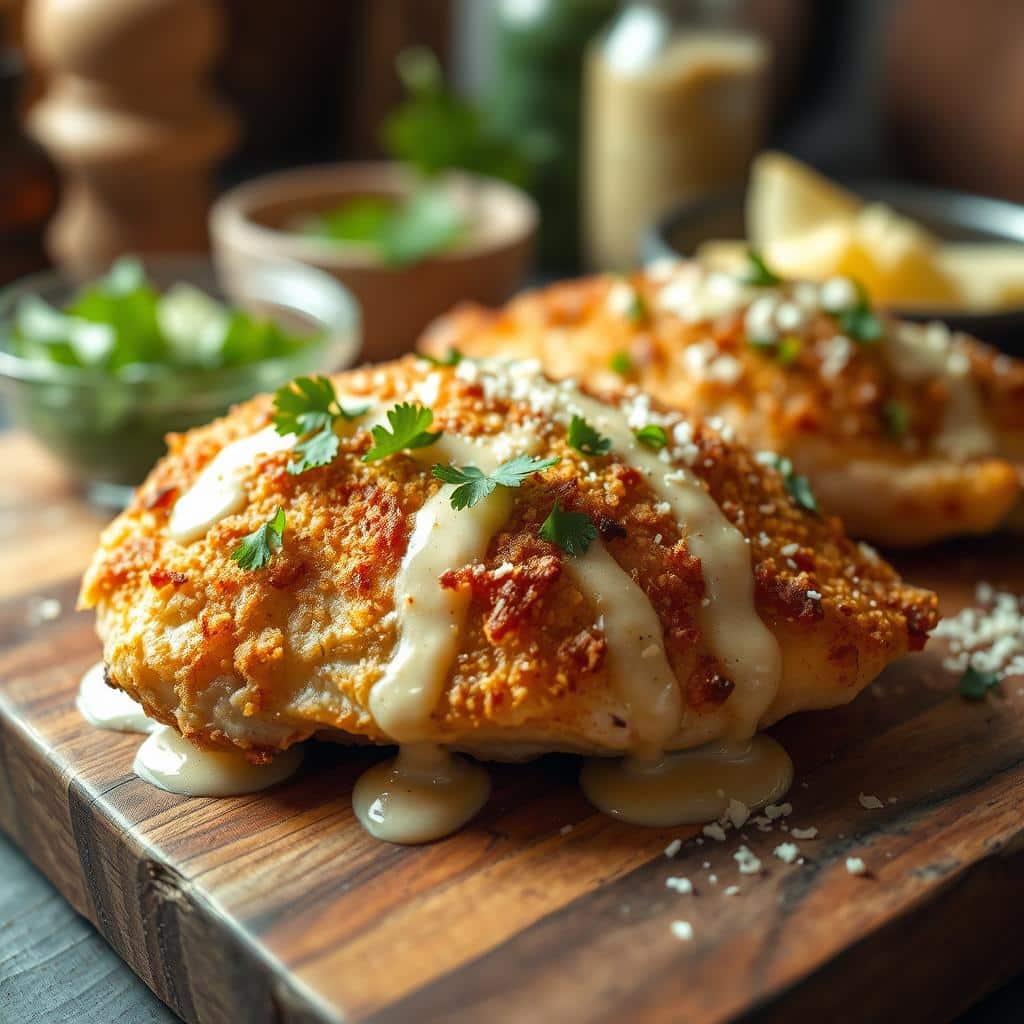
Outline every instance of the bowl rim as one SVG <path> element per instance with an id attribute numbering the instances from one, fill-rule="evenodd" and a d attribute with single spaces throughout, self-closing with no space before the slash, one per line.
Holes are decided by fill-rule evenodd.
<path id="1" fill-rule="evenodd" d="M 142 385 L 173 383 L 183 391 L 198 390 L 212 393 L 239 385 L 254 376 L 284 374 L 288 366 L 305 363 L 312 357 L 337 350 L 339 356 L 337 362 L 345 367 L 353 366 L 359 357 L 361 316 L 358 303 L 348 288 L 322 269 L 279 257 L 265 266 L 278 265 L 289 272 L 301 274 L 318 286 L 327 288 L 339 304 L 345 322 L 331 330 L 321 328 L 307 343 L 292 353 L 233 366 L 209 369 L 181 367 L 155 363 L 129 364 L 130 373 L 113 373 L 100 367 L 80 367 L 26 358 L 11 351 L 6 345 L 6 326 L 16 301 L 56 283 L 87 285 L 94 276 L 77 283 L 72 275 L 57 268 L 40 271 L 21 277 L 0 288 L 0 378 L 18 382 L 51 384 L 90 389 L 100 386 L 130 388 Z M 220 261 L 205 252 L 154 252 L 133 254 L 143 265 L 202 266 L 218 275 Z"/>
<path id="2" fill-rule="evenodd" d="M 938 203 L 965 202 L 988 209 L 992 219 L 1009 219 L 1021 222 L 1022 234 L 1018 244 L 1024 247 L 1024 205 L 1005 199 L 897 179 L 835 176 L 833 180 L 866 201 L 887 202 L 884 198 L 870 199 L 870 193 L 886 193 L 897 203 L 900 196 L 913 196 Z M 669 209 L 643 230 L 638 246 L 641 265 L 663 258 L 681 260 L 694 258 L 694 253 L 684 254 L 674 247 L 669 240 L 672 234 L 682 224 L 732 206 L 743 207 L 748 187 L 743 185 L 719 190 Z M 1019 325 L 1024 309 L 1023 305 L 993 312 L 965 310 L 931 309 L 924 306 L 891 306 L 892 312 L 898 316 L 916 320 L 939 320 L 952 325 L 979 325 L 996 330 L 1008 330 Z M 1012 244 L 1012 239 L 1007 238 L 1001 243 L 995 240 L 992 244 Z"/>
<path id="3" fill-rule="evenodd" d="M 344 161 L 291 168 L 255 177 L 225 192 L 214 202 L 209 215 L 210 232 L 215 246 L 251 255 L 283 257 L 334 270 L 355 269 L 393 275 L 405 274 L 427 264 L 449 265 L 473 261 L 518 246 L 535 234 L 541 217 L 536 203 L 526 191 L 503 180 L 460 170 L 446 170 L 438 179 L 499 197 L 516 212 L 516 225 L 497 237 L 477 239 L 433 255 L 409 267 L 391 267 L 381 261 L 370 247 L 356 243 L 340 244 L 262 225 L 253 219 L 252 212 L 267 205 L 291 199 L 314 198 L 319 194 L 337 191 L 348 183 L 369 189 L 369 180 L 377 179 L 381 191 L 406 192 L 417 176 L 409 167 L 397 161 Z"/>

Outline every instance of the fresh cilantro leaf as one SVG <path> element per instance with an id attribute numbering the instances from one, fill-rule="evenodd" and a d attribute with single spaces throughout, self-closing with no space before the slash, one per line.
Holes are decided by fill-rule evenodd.
<path id="1" fill-rule="evenodd" d="M 540 537 L 558 546 L 571 556 L 576 557 L 585 554 L 591 544 L 598 537 L 598 531 L 587 514 L 563 510 L 557 499 L 550 513 L 540 527 L 538 533 Z"/>
<path id="2" fill-rule="evenodd" d="M 373 445 L 362 458 L 364 462 L 373 462 L 405 450 L 427 447 L 433 444 L 441 436 L 442 432 L 428 432 L 428 427 L 433 423 L 433 414 L 430 409 L 411 403 L 399 403 L 386 413 L 391 429 L 378 425 L 372 428 Z"/>
<path id="3" fill-rule="evenodd" d="M 635 432 L 636 439 L 647 447 L 657 451 L 665 447 L 667 443 L 667 434 L 664 428 L 655 424 L 649 424 Z"/>
<path id="4" fill-rule="evenodd" d="M 782 283 L 782 279 L 769 269 L 762 256 L 755 249 L 749 249 L 746 254 L 747 264 L 740 278 L 742 283 L 755 287 L 773 287 Z"/>
<path id="5" fill-rule="evenodd" d="M 309 469 L 329 464 L 338 453 L 340 442 L 334 431 L 334 424 L 338 419 L 353 420 L 367 411 L 367 406 L 349 410 L 341 406 L 332 383 L 328 377 L 298 377 L 277 390 L 273 397 L 275 430 L 282 435 L 295 434 L 298 439 L 292 449 L 294 457 L 287 467 L 289 474 L 298 475 Z"/>
<path id="6" fill-rule="evenodd" d="M 983 700 L 988 692 L 998 686 L 1000 678 L 996 672 L 983 672 L 969 665 L 958 682 L 958 691 L 960 695 L 969 700 Z"/>
<path id="7" fill-rule="evenodd" d="M 569 445 L 584 454 L 593 455 L 603 455 L 610 451 L 612 444 L 611 439 L 602 435 L 587 423 L 585 419 L 577 415 L 573 415 L 567 434 L 567 438 Z"/>
<path id="8" fill-rule="evenodd" d="M 611 358 L 609 362 L 610 369 L 622 376 L 627 376 L 633 372 L 634 367 L 633 362 L 629 354 L 623 350 L 618 350 Z"/>
<path id="9" fill-rule="evenodd" d="M 770 351 L 775 348 L 776 342 L 774 338 L 760 338 L 748 336 L 747 341 L 748 346 L 759 351 Z"/>
<path id="10" fill-rule="evenodd" d="M 434 366 L 441 367 L 449 367 L 456 366 L 462 361 L 464 357 L 458 349 L 451 347 L 443 357 L 436 357 L 426 353 L 416 353 L 418 358 Z"/>
<path id="11" fill-rule="evenodd" d="M 840 314 L 838 318 L 840 327 L 845 334 L 862 344 L 871 344 L 876 343 L 883 337 L 883 324 L 879 318 L 865 302 Z"/>
<path id="12" fill-rule="evenodd" d="M 782 365 L 790 365 L 797 359 L 803 347 L 803 341 L 799 336 L 793 335 L 787 335 L 780 340 L 777 347 L 775 355 L 776 361 Z"/>
<path id="13" fill-rule="evenodd" d="M 232 551 L 230 556 L 241 568 L 249 570 L 263 569 L 269 562 L 274 552 L 280 549 L 286 524 L 284 508 L 278 507 L 273 517 L 253 532 L 244 537 L 236 548 Z"/>
<path id="14" fill-rule="evenodd" d="M 632 289 L 630 301 L 625 310 L 625 318 L 634 325 L 640 325 L 646 322 L 649 317 L 649 308 L 643 295 L 635 289 Z"/>
<path id="15" fill-rule="evenodd" d="M 882 416 L 886 431 L 890 437 L 899 440 L 905 437 L 908 431 L 910 423 L 910 411 L 906 403 L 896 400 L 889 400 L 882 406 Z"/>
<path id="16" fill-rule="evenodd" d="M 468 466 L 460 468 L 450 465 L 435 464 L 432 468 L 432 474 L 442 481 L 456 486 L 450 497 L 451 506 L 458 511 L 476 505 L 494 491 L 497 485 L 496 481 L 474 466 Z"/>
<path id="17" fill-rule="evenodd" d="M 513 488 L 520 486 L 525 479 L 554 465 L 559 461 L 558 457 L 539 458 L 524 454 L 503 462 L 490 477 L 473 465 L 460 468 L 450 465 L 435 464 L 432 468 L 433 475 L 444 482 L 457 485 L 451 496 L 451 506 L 458 510 L 474 506 L 488 496 L 498 486 Z"/>
<path id="18" fill-rule="evenodd" d="M 845 308 L 826 308 L 826 312 L 837 319 L 840 328 L 844 334 L 862 344 L 872 344 L 877 342 L 883 337 L 884 329 L 882 321 L 872 310 L 868 294 L 861 282 L 853 280 L 857 295 L 856 303 Z"/>
<path id="19" fill-rule="evenodd" d="M 518 487 L 525 479 L 534 474 L 545 470 L 557 464 L 561 460 L 556 456 L 541 458 L 525 454 L 521 454 L 510 459 L 498 466 L 492 477 L 498 485 L 506 487 Z"/>
<path id="20" fill-rule="evenodd" d="M 770 459 L 765 459 L 766 464 L 773 465 L 781 475 L 788 493 L 799 506 L 812 513 L 819 514 L 820 510 L 808 478 L 795 472 L 792 462 L 787 458 L 773 454 Z"/>
<path id="21" fill-rule="evenodd" d="M 333 430 L 333 422 L 329 422 L 296 443 L 292 448 L 293 458 L 286 467 L 289 474 L 298 475 L 308 470 L 330 464 L 337 455 L 340 445 L 340 440 Z"/>

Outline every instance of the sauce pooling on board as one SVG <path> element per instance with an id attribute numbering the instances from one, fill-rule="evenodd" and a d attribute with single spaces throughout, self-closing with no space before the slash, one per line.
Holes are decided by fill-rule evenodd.
<path id="1" fill-rule="evenodd" d="M 255 792 L 276 784 L 295 772 L 302 760 L 302 748 L 294 747 L 279 755 L 268 765 L 252 765 L 241 752 L 215 752 L 202 750 L 181 737 L 175 730 L 148 717 L 140 704 L 124 692 L 105 684 L 102 662 L 88 669 L 81 681 L 76 704 L 83 717 L 95 727 L 116 731 L 149 734 L 137 752 L 133 766 L 136 775 L 159 788 L 188 796 L 228 796 Z"/>
<path id="2" fill-rule="evenodd" d="M 296 746 L 276 755 L 269 764 L 253 765 L 241 753 L 203 750 L 186 740 L 173 728 L 161 726 L 146 738 L 138 750 L 133 765 L 136 775 L 160 789 L 183 795 L 198 797 L 227 797 L 260 791 L 285 780 L 297 770 L 302 761 L 303 750 Z"/>
<path id="3" fill-rule="evenodd" d="M 564 568 L 591 606 L 607 642 L 609 682 L 627 725 L 623 760 L 596 760 L 584 768 L 584 789 L 599 807 L 627 820 L 668 825 L 716 817 L 722 811 L 722 792 L 752 806 L 776 798 L 788 787 L 793 769 L 783 751 L 770 741 L 751 738 L 778 690 L 782 659 L 776 640 L 757 614 L 749 546 L 695 475 L 668 451 L 655 452 L 638 444 L 631 410 L 593 400 L 569 382 L 551 383 L 528 364 L 461 363 L 455 374 L 482 386 L 485 394 L 527 404 L 538 420 L 567 425 L 577 415 L 610 439 L 612 454 L 639 469 L 655 497 L 672 513 L 691 552 L 701 561 L 706 597 L 696 614 L 706 643 L 733 685 L 724 716 L 730 746 L 666 755 L 691 710 L 683 703 L 680 684 L 665 648 L 662 623 L 648 597 L 599 539 L 580 557 L 565 557 Z M 452 484 L 441 485 L 414 515 L 408 546 L 396 576 L 394 596 L 397 636 L 392 654 L 370 691 L 369 708 L 382 732 L 401 745 L 397 758 L 369 770 L 358 782 L 353 796 L 357 817 L 373 835 L 395 842 L 423 842 L 454 831 L 478 812 L 490 786 L 482 769 L 437 747 L 432 716 L 454 664 L 470 603 L 465 589 L 441 587 L 440 577 L 449 570 L 484 562 L 491 541 L 511 515 L 512 493 L 501 486 L 469 508 L 451 507 Z M 259 455 L 289 447 L 295 439 L 261 432 L 224 448 L 176 503 L 169 527 L 172 538 L 186 544 L 245 505 L 244 472 Z M 251 791 L 249 776 L 230 755 L 201 753 L 171 730 L 160 730 L 142 745 L 135 765 L 139 775 L 166 789 L 204 795 Z M 431 445 L 406 453 L 427 466 L 436 462 L 475 466 L 486 474 L 532 442 L 521 429 L 470 438 L 446 431 Z M 274 761 L 282 770 L 260 775 L 270 785 L 295 768 L 289 752 Z"/>

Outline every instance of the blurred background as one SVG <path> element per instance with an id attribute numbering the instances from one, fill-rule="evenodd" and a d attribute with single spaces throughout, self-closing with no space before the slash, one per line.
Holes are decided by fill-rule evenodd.
<path id="1" fill-rule="evenodd" d="M 212 169 L 217 190 L 264 171 L 313 162 L 382 156 L 381 123 L 403 96 L 394 58 L 410 44 L 423 44 L 437 54 L 454 89 L 476 100 L 533 158 L 528 185 L 542 206 L 541 262 L 549 270 L 572 271 L 578 267 L 583 49 L 625 7 L 610 0 L 342 0 L 225 0 L 209 63 L 213 90 L 237 116 L 237 132 Z M 763 106 L 755 144 L 780 147 L 837 176 L 888 176 L 923 181 L 1024 201 L 1024 5 L 1008 0 L 852 0 L 751 0 L 747 3 L 664 3 L 682 21 L 735 18 L 765 43 L 766 65 L 757 91 Z M 3 102 L 23 115 L 75 58 L 69 43 L 55 55 L 27 37 L 25 0 L 7 0 L 3 38 L 30 66 L 15 88 L 15 55 L 5 58 Z M 45 171 L 21 167 L 18 185 L 10 187 L 15 128 L 2 122 L 0 230 L 10 234 L 17 219 L 35 220 L 46 205 Z M 52 27 L 60 18 L 114 20 L 125 4 L 78 0 L 36 5 Z M 187 3 L 139 2 L 138 7 L 177 9 L 166 16 L 177 41 L 208 29 Z M 8 251 L 0 275 L 8 280 L 23 268 Z M 103 102 L 81 88 L 80 103 Z M 149 112 L 156 121 L 165 113 L 156 101 Z M 76 48 L 90 44 L 79 26 Z M 159 197 L 171 209 L 177 200 L 173 193 Z M 180 67 L 182 83 L 192 70 Z"/>

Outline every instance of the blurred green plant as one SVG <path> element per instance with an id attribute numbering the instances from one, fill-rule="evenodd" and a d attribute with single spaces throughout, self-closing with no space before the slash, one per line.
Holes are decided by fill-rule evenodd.
<path id="1" fill-rule="evenodd" d="M 470 228 L 469 217 L 435 179 L 444 171 L 458 169 L 523 185 L 529 179 L 531 162 L 523 145 L 496 130 L 480 109 L 447 89 L 437 57 L 427 48 L 415 47 L 402 51 L 396 61 L 397 72 L 407 91 L 406 99 L 387 117 L 382 127 L 383 144 L 391 157 L 413 169 L 423 180 L 409 195 L 399 199 L 366 196 L 352 199 L 340 206 L 304 221 L 300 230 L 306 235 L 345 244 L 370 246 L 387 266 L 406 267 L 453 248 L 466 238 Z"/>

